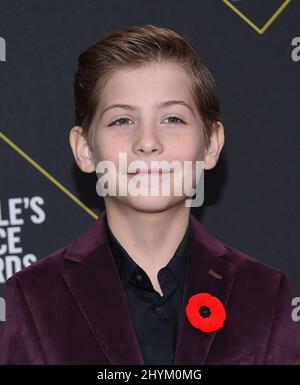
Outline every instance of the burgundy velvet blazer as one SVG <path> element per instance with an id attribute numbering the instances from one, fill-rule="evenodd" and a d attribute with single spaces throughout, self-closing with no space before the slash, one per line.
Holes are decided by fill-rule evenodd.
<path id="1" fill-rule="evenodd" d="M 90 227 L 67 245 L 34 263 L 11 277 L 6 284 L 6 322 L 0 345 L 0 364 L 96 364 L 100 365 L 119 364 L 144 364 L 117 269 L 105 235 L 104 210 Z M 184 302 L 182 323 L 178 333 L 174 364 L 300 364 L 300 323 L 293 321 L 291 316 L 293 291 L 288 277 L 285 273 L 269 266 L 222 242 L 207 231 L 194 215 L 190 213 L 191 235 L 183 298 Z M 202 292 L 207 292 L 219 298 L 225 307 L 227 316 L 223 327 L 215 332 L 203 332 L 190 324 L 185 313 L 185 307 L 190 296 Z"/>

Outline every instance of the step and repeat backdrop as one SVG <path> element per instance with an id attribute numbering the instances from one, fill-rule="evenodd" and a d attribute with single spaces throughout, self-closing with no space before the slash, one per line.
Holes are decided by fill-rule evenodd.
<path id="1" fill-rule="evenodd" d="M 208 230 L 224 242 L 272 266 L 288 273 L 294 286 L 295 294 L 300 296 L 299 220 L 300 206 L 299 192 L 300 140 L 299 110 L 300 102 L 300 2 L 296 0 L 242 0 L 238 1 L 206 0 L 169 0 L 153 1 L 139 0 L 39 1 L 1 0 L 0 7 L 0 297 L 1 310 L 0 337 L 5 321 L 5 282 L 10 276 L 67 244 L 89 226 L 104 208 L 103 202 L 96 192 L 96 174 L 83 174 L 75 164 L 69 143 L 69 132 L 74 123 L 73 78 L 79 54 L 89 46 L 110 32 L 127 26 L 148 23 L 172 29 L 188 37 L 216 79 L 221 102 L 221 111 L 225 129 L 225 143 L 217 167 L 205 173 L 205 197 L 203 206 L 191 209 Z"/>

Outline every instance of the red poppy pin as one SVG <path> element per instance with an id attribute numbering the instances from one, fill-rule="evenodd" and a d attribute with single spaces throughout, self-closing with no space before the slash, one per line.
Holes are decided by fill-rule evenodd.
<path id="1" fill-rule="evenodd" d="M 199 293 L 190 297 L 187 305 L 186 306 L 186 314 L 189 321 L 194 327 L 199 329 L 204 332 L 212 332 L 217 330 L 223 327 L 226 318 L 226 314 L 225 309 L 222 303 L 218 298 L 213 296 L 208 293 Z"/>

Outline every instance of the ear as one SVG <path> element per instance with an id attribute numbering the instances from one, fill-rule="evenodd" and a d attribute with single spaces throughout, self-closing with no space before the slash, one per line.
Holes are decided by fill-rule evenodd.
<path id="1" fill-rule="evenodd" d="M 95 166 L 93 158 L 90 149 L 86 140 L 82 133 L 83 133 L 83 128 L 79 126 L 74 126 L 70 131 L 69 140 L 75 160 L 78 166 L 82 171 L 86 173 L 90 173 L 95 171 Z"/>
<path id="2" fill-rule="evenodd" d="M 216 164 L 219 158 L 220 153 L 224 144 L 225 139 L 224 136 L 224 128 L 223 124 L 219 121 L 214 122 L 214 127 L 213 132 L 210 139 L 210 143 L 209 147 L 205 150 L 204 161 L 204 169 L 212 169 Z"/>

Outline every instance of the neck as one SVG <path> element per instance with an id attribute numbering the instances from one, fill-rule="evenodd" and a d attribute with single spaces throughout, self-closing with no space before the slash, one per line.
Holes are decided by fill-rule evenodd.
<path id="1" fill-rule="evenodd" d="M 156 277 L 157 273 L 162 267 L 166 266 L 172 257 L 183 238 L 188 225 L 190 213 L 190 207 L 186 207 L 184 201 L 166 210 L 157 212 L 142 212 L 134 209 L 123 204 L 119 201 L 106 197 L 105 201 L 106 215 L 108 224 L 113 234 L 134 261 L 148 273 L 148 275 Z"/>

